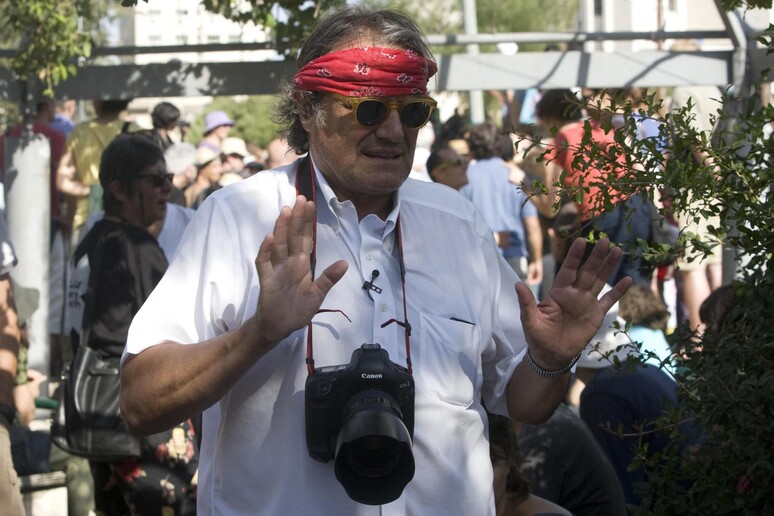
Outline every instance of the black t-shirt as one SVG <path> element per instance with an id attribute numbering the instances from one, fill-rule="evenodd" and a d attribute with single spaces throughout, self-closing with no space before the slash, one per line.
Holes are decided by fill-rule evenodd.
<path id="1" fill-rule="evenodd" d="M 89 285 L 93 285 L 93 290 L 87 290 L 84 299 L 84 314 L 92 313 L 88 346 L 101 352 L 102 357 L 120 357 L 124 349 L 130 324 L 134 316 L 160 280 L 168 265 L 164 254 L 155 238 L 143 228 L 109 220 L 102 220 L 97 222 L 80 243 L 73 257 L 75 265 L 87 254 L 89 263 Z M 97 274 L 95 283 L 90 282 L 92 274 Z"/>
<path id="2" fill-rule="evenodd" d="M 518 437 L 519 448 L 523 456 L 521 471 L 530 484 L 531 493 L 560 505 L 578 516 L 594 516 L 625 515 L 627 511 L 622 490 L 615 472 L 607 457 L 584 422 L 567 405 L 561 404 L 549 420 L 541 425 L 525 425 Z"/>

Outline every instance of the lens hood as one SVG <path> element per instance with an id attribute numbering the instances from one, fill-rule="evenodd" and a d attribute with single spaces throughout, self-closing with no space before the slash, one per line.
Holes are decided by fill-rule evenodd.
<path id="1" fill-rule="evenodd" d="M 379 505 L 389 503 L 397 499 L 414 476 L 415 466 L 412 450 L 412 441 L 411 434 L 402 420 L 400 414 L 389 400 L 386 404 L 374 403 L 370 404 L 358 403 L 349 412 L 338 435 L 335 458 L 335 475 L 351 499 L 360 503 L 370 505 Z M 387 398 L 392 397 L 379 393 Z"/>

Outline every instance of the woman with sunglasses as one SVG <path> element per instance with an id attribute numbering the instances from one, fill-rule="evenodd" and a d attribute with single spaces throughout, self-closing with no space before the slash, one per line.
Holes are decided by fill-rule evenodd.
<path id="1" fill-rule="evenodd" d="M 134 432 L 155 432 L 204 410 L 199 514 L 409 514 L 495 514 L 484 399 L 489 410 L 530 421 L 546 419 L 564 395 L 572 360 L 594 334 L 605 313 L 625 290 L 626 282 L 598 301 L 599 280 L 621 254 L 603 243 L 577 276 L 579 246 L 555 288 L 539 306 L 518 278 L 498 252 L 491 232 L 471 205 L 456 190 L 409 179 L 418 132 L 436 108 L 427 86 L 437 67 L 420 29 L 403 13 L 351 5 L 328 13 L 311 33 L 298 56 L 299 70 L 279 106 L 291 149 L 307 157 L 217 190 L 198 210 L 166 274 L 133 321 L 121 374 L 121 411 Z M 379 344 L 379 354 L 412 375 L 416 397 L 403 408 L 413 411 L 412 464 L 395 479 L 385 479 L 397 461 L 405 465 L 406 433 L 367 434 L 356 452 L 342 453 L 347 459 L 328 462 L 309 445 L 309 437 L 328 430 L 338 414 L 315 418 L 306 409 L 306 382 L 327 366 L 344 366 L 363 344 Z M 391 409 L 367 396 L 357 408 Z M 383 377 L 378 371 L 366 371 L 358 379 L 369 382 Z M 365 424 L 380 432 L 378 417 Z M 383 447 L 379 443 L 393 443 L 400 454 Z"/>
<path id="2" fill-rule="evenodd" d="M 144 135 L 119 135 L 108 145 L 101 155 L 99 178 L 103 190 L 104 218 L 96 222 L 77 247 L 73 257 L 74 270 L 72 276 L 69 295 L 73 333 L 73 346 L 84 345 L 97 350 L 102 358 L 113 362 L 118 367 L 132 319 L 167 269 L 167 261 L 161 248 L 147 228 L 164 219 L 172 183 L 160 147 Z M 197 466 L 192 426 L 187 422 L 172 430 L 144 438 L 141 457 L 132 461 L 116 463 L 90 462 L 95 486 L 95 507 L 99 514 L 128 514 L 130 510 L 136 514 L 160 514 L 165 507 L 177 514 L 194 511 L 190 483 Z"/>

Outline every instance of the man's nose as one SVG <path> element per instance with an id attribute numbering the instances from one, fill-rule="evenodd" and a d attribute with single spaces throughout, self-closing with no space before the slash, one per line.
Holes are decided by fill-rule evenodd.
<path id="1" fill-rule="evenodd" d="M 403 125 L 400 119 L 399 112 L 394 109 L 390 109 L 389 114 L 382 124 L 379 125 L 376 132 L 379 137 L 387 140 L 398 141 L 403 139 L 405 134 Z"/>

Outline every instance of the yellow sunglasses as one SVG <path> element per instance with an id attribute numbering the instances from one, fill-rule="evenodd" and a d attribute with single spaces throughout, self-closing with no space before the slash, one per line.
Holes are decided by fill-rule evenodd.
<path id="1" fill-rule="evenodd" d="M 426 125 L 438 103 L 428 96 L 414 97 L 399 101 L 372 97 L 349 97 L 333 94 L 338 99 L 349 104 L 353 110 L 356 122 L 360 125 L 366 127 L 374 127 L 384 122 L 389 115 L 390 111 L 394 109 L 398 111 L 401 122 L 407 129 L 418 129 Z"/>

